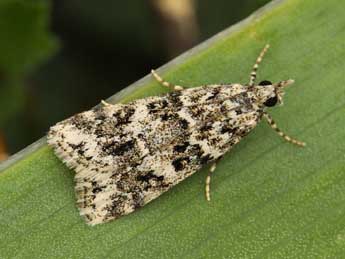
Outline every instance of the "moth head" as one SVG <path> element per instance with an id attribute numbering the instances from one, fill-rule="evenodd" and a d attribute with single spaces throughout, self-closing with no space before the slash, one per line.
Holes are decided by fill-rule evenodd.
<path id="1" fill-rule="evenodd" d="M 259 85 L 255 86 L 256 90 L 256 95 L 259 100 L 260 103 L 267 107 L 271 107 L 276 105 L 277 104 L 282 104 L 283 100 L 284 91 L 284 87 L 294 83 L 294 80 L 290 79 L 288 80 L 281 81 L 277 83 L 273 83 L 269 81 L 265 80 L 259 83 Z"/>

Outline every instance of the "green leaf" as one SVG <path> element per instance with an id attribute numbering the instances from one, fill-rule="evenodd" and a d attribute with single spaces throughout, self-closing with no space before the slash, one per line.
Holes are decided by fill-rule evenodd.
<path id="1" fill-rule="evenodd" d="M 283 141 L 263 122 L 247 137 L 236 146 L 219 164 L 213 176 L 211 189 L 212 201 L 206 203 L 204 195 L 204 183 L 207 170 L 202 170 L 140 210 L 111 223 L 89 227 L 84 223 L 75 206 L 73 172 L 67 169 L 44 143 L 44 139 L 2 165 L 3 171 L 0 175 L 0 257 L 68 258 L 136 258 L 140 257 L 155 258 L 234 258 L 247 257 L 270 258 L 345 257 L 345 168 L 344 157 L 345 93 L 344 89 L 345 49 L 344 5 L 338 1 L 332 0 L 326 2 L 321 0 L 307 1 L 292 0 L 288 1 L 275 1 L 243 22 L 227 30 L 170 63 L 158 72 L 168 80 L 187 87 L 213 83 L 232 82 L 247 83 L 250 71 L 257 54 L 268 41 L 272 46 L 259 70 L 259 78 L 274 81 L 292 78 L 297 82 L 285 93 L 285 106 L 269 109 L 277 124 L 289 134 L 307 142 L 307 148 L 299 148 Z M 109 99 L 126 101 L 145 96 L 158 94 L 166 91 L 156 83 L 149 76 Z"/>

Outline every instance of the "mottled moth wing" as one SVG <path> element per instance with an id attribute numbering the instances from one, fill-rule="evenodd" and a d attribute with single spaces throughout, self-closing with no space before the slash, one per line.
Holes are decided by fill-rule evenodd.
<path id="1" fill-rule="evenodd" d="M 173 92 L 159 97 L 150 97 L 134 101 L 130 103 L 103 106 L 74 116 L 52 127 L 48 136 L 48 143 L 53 146 L 56 153 L 68 166 L 76 171 L 75 177 L 77 202 L 81 213 L 89 224 L 96 224 L 109 221 L 129 213 L 153 200 L 167 190 L 195 172 L 207 163 L 220 157 L 234 145 L 256 125 L 263 112 L 251 102 L 251 93 L 245 86 L 235 85 L 211 85 Z"/>

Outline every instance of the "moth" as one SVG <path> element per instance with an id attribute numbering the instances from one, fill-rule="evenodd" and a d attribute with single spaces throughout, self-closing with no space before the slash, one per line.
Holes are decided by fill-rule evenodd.
<path id="1" fill-rule="evenodd" d="M 75 171 L 75 189 L 78 208 L 88 224 L 93 225 L 110 221 L 132 212 L 145 205 L 207 164 L 211 164 L 206 181 L 206 198 L 210 201 L 210 187 L 211 173 L 215 171 L 217 161 L 255 127 L 261 119 L 265 119 L 272 128 L 287 141 L 300 146 L 305 146 L 303 142 L 293 139 L 281 131 L 265 109 L 282 102 L 285 87 L 293 83 L 292 79 L 273 83 L 265 80 L 255 85 L 258 66 L 270 45 L 266 45 L 258 57 L 253 67 L 248 84 L 218 84 L 187 88 L 164 81 L 153 69 L 151 74 L 158 82 L 173 91 L 161 96 L 154 96 L 136 100 L 125 104 L 109 104 L 103 101 L 100 106 L 88 111 L 77 114 L 53 126 L 48 133 L 48 144 L 53 147 L 56 154 L 67 166 Z"/>

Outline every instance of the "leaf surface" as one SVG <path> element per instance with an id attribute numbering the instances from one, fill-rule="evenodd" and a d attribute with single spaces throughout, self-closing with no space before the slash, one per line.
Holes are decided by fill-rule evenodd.
<path id="1" fill-rule="evenodd" d="M 213 176 L 211 189 L 212 202 L 205 202 L 204 185 L 207 169 L 202 170 L 143 208 L 132 214 L 110 223 L 91 227 L 87 226 L 79 215 L 75 205 L 73 175 L 53 154 L 52 150 L 45 145 L 43 140 L 2 165 L 0 177 L 0 257 L 70 258 L 147 258 L 242 258 L 306 258 L 343 257 L 345 253 L 345 162 L 344 128 L 345 122 L 345 89 L 344 82 L 345 60 L 345 5 L 336 0 L 322 1 L 308 1 L 291 0 L 273 2 L 243 22 L 225 31 L 157 71 L 167 80 L 181 85 L 192 86 L 215 83 L 236 82 L 247 83 L 251 68 L 258 53 L 268 41 L 272 46 L 259 70 L 258 80 L 276 81 L 292 78 L 297 82 L 285 92 L 284 105 L 270 110 L 278 125 L 289 134 L 307 142 L 307 148 L 298 148 L 283 141 L 263 122 L 247 137 L 242 141 L 220 162 Z M 166 91 L 147 76 L 108 101 L 126 101 L 150 95 L 155 95 Z"/>

